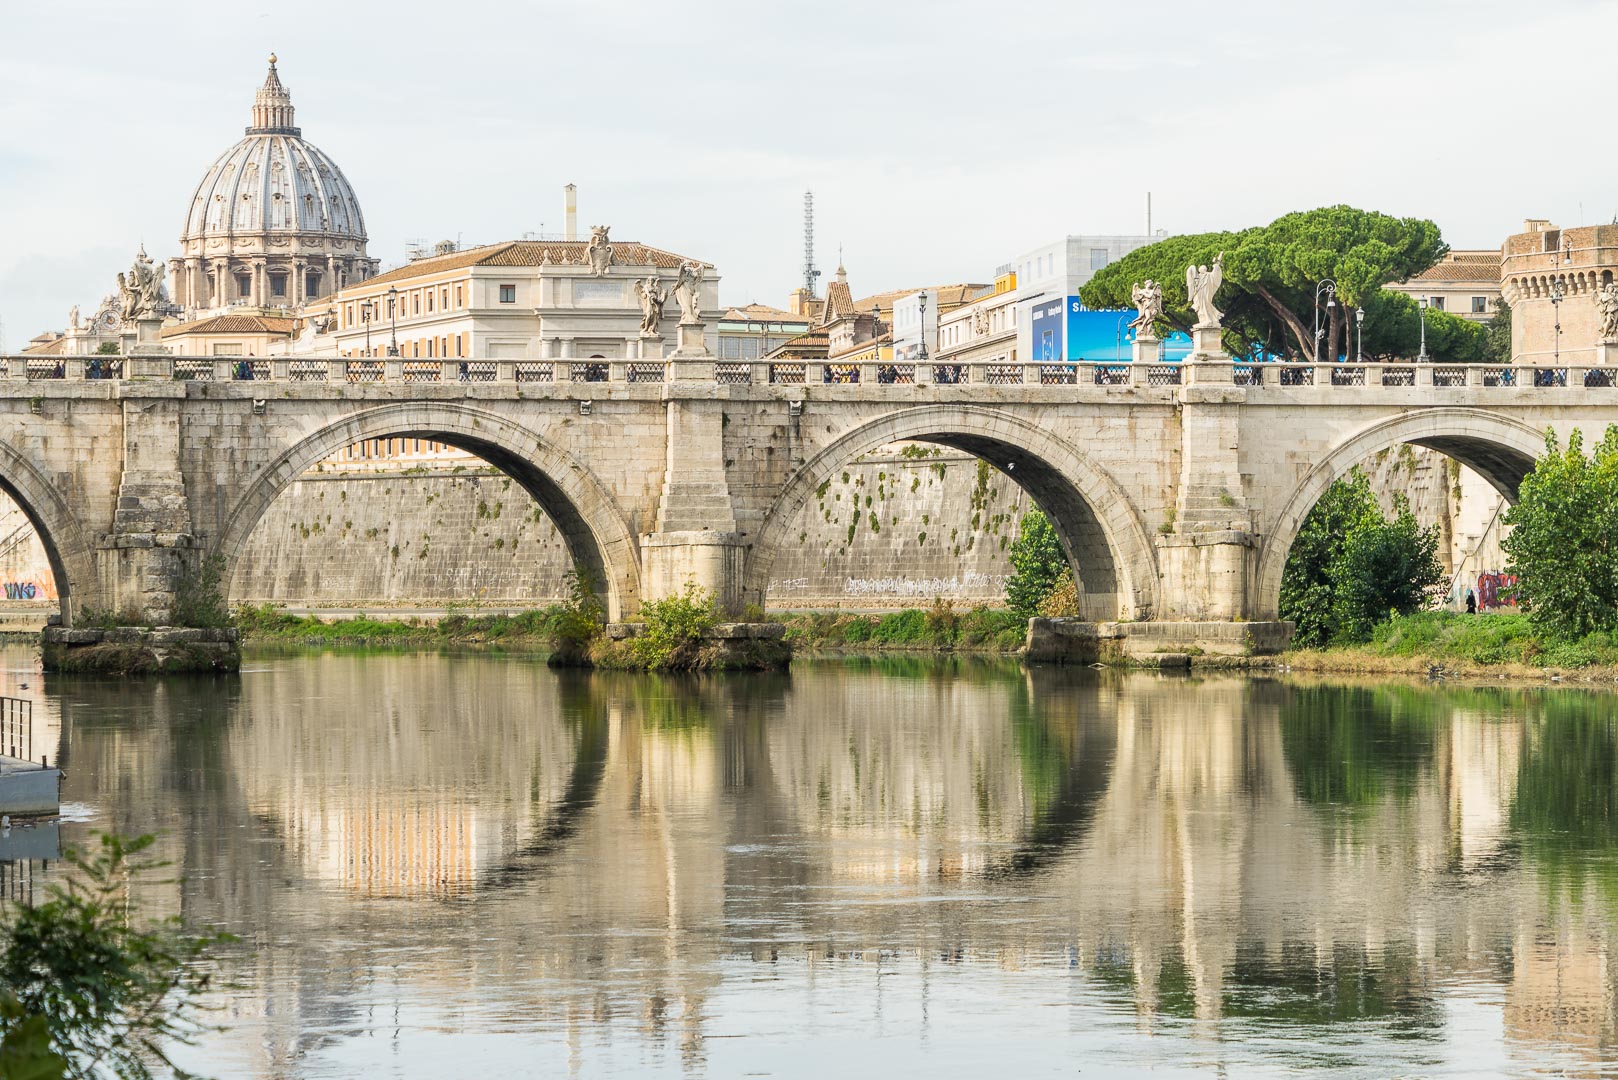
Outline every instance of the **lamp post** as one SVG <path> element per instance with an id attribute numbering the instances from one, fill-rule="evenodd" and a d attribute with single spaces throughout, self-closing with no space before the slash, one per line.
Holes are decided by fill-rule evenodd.
<path id="1" fill-rule="evenodd" d="M 1337 286 L 1333 279 L 1324 279 L 1316 285 L 1314 304 L 1314 359 L 1316 363 L 1321 362 L 1321 348 L 1325 331 L 1321 324 L 1321 297 L 1326 296 L 1326 307 L 1328 314 L 1335 308 Z"/>
<path id="2" fill-rule="evenodd" d="M 1418 297 L 1419 308 L 1418 312 L 1420 323 L 1420 350 L 1417 358 L 1418 362 L 1429 362 L 1429 357 L 1426 349 L 1425 336 L 1425 314 L 1430 302 L 1427 296 Z"/>
<path id="3" fill-rule="evenodd" d="M 365 328 L 365 355 L 369 358 L 372 354 L 370 332 L 373 315 L 373 301 L 367 300 L 360 304 L 360 315 Z"/>
<path id="4" fill-rule="evenodd" d="M 1121 361 L 1122 326 L 1124 325 L 1124 321 L 1129 318 L 1129 313 L 1125 312 L 1119 316 L 1115 328 L 1116 335 L 1115 350 L 1115 361 Z"/>
<path id="5" fill-rule="evenodd" d="M 388 308 L 390 319 L 390 343 L 387 355 L 391 357 L 399 356 L 396 334 L 397 292 L 396 287 L 390 287 L 387 294 L 388 298 Z"/>
<path id="6" fill-rule="evenodd" d="M 1365 310 L 1361 307 L 1357 307 L 1355 311 L 1355 318 L 1358 335 L 1358 342 L 1356 352 L 1356 363 L 1363 363 L 1363 326 L 1365 315 Z"/>
<path id="7" fill-rule="evenodd" d="M 1561 277 L 1552 279 L 1550 291 L 1550 298 L 1553 308 L 1555 323 L 1555 334 L 1553 347 L 1555 365 L 1559 367 L 1559 348 L 1561 332 L 1559 306 L 1564 297 L 1563 283 Z"/>
<path id="8" fill-rule="evenodd" d="M 917 357 L 917 362 L 924 364 L 927 360 L 926 337 L 926 324 L 925 315 L 927 307 L 927 293 L 923 291 L 918 295 L 919 309 L 919 326 L 918 331 L 919 343 Z"/>

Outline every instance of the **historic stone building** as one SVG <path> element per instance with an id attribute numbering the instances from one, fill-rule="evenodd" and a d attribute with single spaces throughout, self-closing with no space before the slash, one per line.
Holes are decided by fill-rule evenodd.
<path id="1" fill-rule="evenodd" d="M 1521 232 L 1506 238 L 1500 273 L 1502 294 L 1512 310 L 1512 355 L 1516 363 L 1568 363 L 1607 362 L 1597 295 L 1618 273 L 1618 223 L 1561 230 L 1548 220 L 1529 219 Z"/>
<path id="2" fill-rule="evenodd" d="M 1403 282 L 1389 283 L 1386 289 L 1404 293 L 1418 300 L 1425 298 L 1430 308 L 1451 313 L 1475 322 L 1488 322 L 1495 314 L 1501 293 L 1500 274 L 1502 253 L 1497 249 L 1483 250 L 1452 250 L 1435 265 Z"/>
<path id="3" fill-rule="evenodd" d="M 172 296 L 188 318 L 237 307 L 295 309 L 377 274 L 378 262 L 366 255 L 367 236 L 361 207 L 349 181 L 331 158 L 303 138 L 295 122 L 290 93 L 279 79 L 273 53 L 266 80 L 257 92 L 245 136 L 214 162 L 193 194 L 180 240 L 181 254 L 168 262 Z"/>

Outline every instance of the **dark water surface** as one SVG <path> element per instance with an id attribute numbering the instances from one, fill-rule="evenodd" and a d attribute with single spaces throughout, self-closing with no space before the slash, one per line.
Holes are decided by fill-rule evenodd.
<path id="1" fill-rule="evenodd" d="M 60 746 L 74 841 L 97 829 L 157 832 L 185 882 L 150 890 L 149 909 L 234 931 L 219 1034 L 179 1060 L 220 1077 L 780 1076 L 1312 1075 L 1591 1075 L 1618 1072 L 1618 759 L 1617 696 L 1556 689 L 1508 690 L 1169 677 L 911 661 L 798 665 L 789 676 L 691 680 L 552 672 L 526 658 L 343 653 L 251 657 L 241 679 L 109 684 L 32 676 L 28 650 L 5 651 L 4 692 L 37 696 L 44 746 Z"/>

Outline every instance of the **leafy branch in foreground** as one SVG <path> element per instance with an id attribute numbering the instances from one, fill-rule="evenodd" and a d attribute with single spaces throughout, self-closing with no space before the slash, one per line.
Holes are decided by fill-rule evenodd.
<path id="1" fill-rule="evenodd" d="M 63 852 L 73 871 L 63 884 L 49 885 L 44 903 L 6 905 L 0 930 L 0 1076 L 59 1080 L 150 1080 L 157 1065 L 182 1078 L 188 1075 L 169 1060 L 167 1047 L 191 1044 L 208 1026 L 202 1023 L 203 999 L 213 980 L 208 952 L 231 938 L 220 933 L 192 934 L 178 918 L 139 919 L 133 884 L 167 865 L 144 857 L 155 838 L 102 834 L 93 853 Z"/>

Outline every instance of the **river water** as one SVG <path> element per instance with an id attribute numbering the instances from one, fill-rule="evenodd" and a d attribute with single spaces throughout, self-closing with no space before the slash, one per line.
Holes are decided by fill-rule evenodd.
<path id="1" fill-rule="evenodd" d="M 176 1055 L 183 1065 L 222 1077 L 769 1076 L 780 1077 L 1130 1075 L 1594 1075 L 1618 1071 L 1618 732 L 1614 696 L 1561 689 L 1506 689 L 1154 675 L 908 660 L 797 664 L 789 675 L 694 679 L 553 672 L 525 657 L 341 652 L 251 656 L 240 679 L 126 683 L 39 678 L 27 650 L 6 650 L 2 691 L 36 698 L 39 746 L 54 746 L 67 772 L 65 842 L 101 829 L 154 833 L 184 882 L 145 889 L 146 910 L 232 931 L 217 1019 L 229 1028 Z M 7 888 L 38 887 L 59 869 L 36 863 L 7 866 Z"/>

